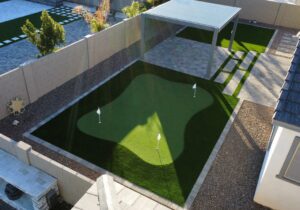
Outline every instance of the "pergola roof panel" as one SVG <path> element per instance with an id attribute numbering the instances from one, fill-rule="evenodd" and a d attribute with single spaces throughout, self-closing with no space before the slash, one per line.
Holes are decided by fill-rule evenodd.
<path id="1" fill-rule="evenodd" d="M 210 30 L 220 30 L 240 12 L 241 8 L 234 7 L 216 4 L 204 2 L 193 0 L 172 0 L 159 6 L 149 10 L 144 13 L 144 15 L 149 16 L 156 19 L 167 20 L 180 24 Z"/>

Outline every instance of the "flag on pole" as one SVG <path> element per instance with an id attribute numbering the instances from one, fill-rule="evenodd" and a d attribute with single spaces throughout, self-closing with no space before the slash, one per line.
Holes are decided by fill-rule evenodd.
<path id="1" fill-rule="evenodd" d="M 197 88 L 197 84 L 195 83 L 192 88 L 195 90 Z"/>
<path id="2" fill-rule="evenodd" d="M 99 107 L 98 108 L 96 112 L 99 116 L 101 113 L 101 111 Z"/>
<path id="3" fill-rule="evenodd" d="M 197 84 L 195 83 L 192 87 L 192 89 L 194 90 L 194 94 L 193 96 L 195 99 L 196 96 Z"/>
<path id="4" fill-rule="evenodd" d="M 101 111 L 99 107 L 98 108 L 96 112 L 98 116 L 99 124 L 101 123 L 101 118 L 100 114 L 101 116 Z"/>

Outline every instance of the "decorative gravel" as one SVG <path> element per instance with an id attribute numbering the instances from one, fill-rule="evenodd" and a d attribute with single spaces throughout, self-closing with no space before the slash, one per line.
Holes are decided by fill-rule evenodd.
<path id="1" fill-rule="evenodd" d="M 205 209 L 268 209 L 253 202 L 253 199 L 267 144 L 272 126 L 271 122 L 272 120 L 273 108 L 260 105 L 248 101 L 244 101 L 232 126 L 201 188 L 192 206 L 194 210 Z"/>

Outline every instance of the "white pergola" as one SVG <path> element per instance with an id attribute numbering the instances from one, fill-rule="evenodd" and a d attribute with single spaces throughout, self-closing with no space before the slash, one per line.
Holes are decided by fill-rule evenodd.
<path id="1" fill-rule="evenodd" d="M 211 71 L 217 42 L 218 34 L 226 25 L 232 21 L 234 21 L 234 26 L 231 34 L 231 38 L 229 48 L 230 52 L 232 47 L 232 46 L 238 22 L 239 17 L 239 13 L 242 8 L 228 6 L 217 4 L 210 3 L 194 0 L 171 0 L 167 2 L 154 8 L 142 13 L 142 19 L 141 52 L 143 57 L 145 50 L 145 22 L 146 18 L 158 20 L 180 25 L 182 25 L 211 31 L 213 32 L 213 36 L 210 60 L 208 61 L 207 70 L 209 76 Z"/>

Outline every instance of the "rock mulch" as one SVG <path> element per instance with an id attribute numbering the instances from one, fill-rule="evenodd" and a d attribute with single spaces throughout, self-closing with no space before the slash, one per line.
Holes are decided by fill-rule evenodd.
<path id="1" fill-rule="evenodd" d="M 203 209 L 268 209 L 253 202 L 253 199 L 257 182 L 265 153 L 265 152 L 272 127 L 271 120 L 272 120 L 273 108 L 260 105 L 248 101 L 244 101 L 232 126 L 201 188 L 191 208 L 196 210 Z"/>

